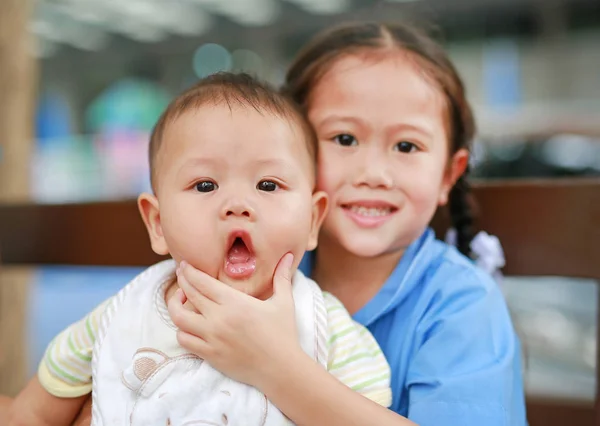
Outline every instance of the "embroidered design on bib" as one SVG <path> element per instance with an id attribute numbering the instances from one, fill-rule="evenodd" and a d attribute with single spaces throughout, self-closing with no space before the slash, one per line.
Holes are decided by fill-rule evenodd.
<path id="1" fill-rule="evenodd" d="M 200 425 L 226 426 L 230 423 L 235 424 L 245 424 L 247 419 L 236 418 L 235 397 L 251 399 L 252 405 L 262 411 L 257 426 L 264 426 L 268 415 L 268 400 L 262 393 L 249 387 L 240 390 L 239 384 L 218 373 L 197 356 L 192 354 L 184 354 L 172 357 L 154 348 L 140 348 L 134 355 L 131 363 L 121 374 L 122 383 L 135 394 L 135 401 L 131 411 L 130 426 L 140 426 L 148 424 Z M 201 384 L 208 383 L 207 387 Z"/>

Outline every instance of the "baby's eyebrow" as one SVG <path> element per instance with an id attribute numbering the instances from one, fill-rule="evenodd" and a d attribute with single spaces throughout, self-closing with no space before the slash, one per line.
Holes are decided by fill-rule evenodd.
<path id="1" fill-rule="evenodd" d="M 218 166 L 225 162 L 222 159 L 202 157 L 203 158 L 192 158 L 186 161 L 181 167 L 181 169 L 190 167 L 207 166 Z"/>
<path id="2" fill-rule="evenodd" d="M 255 161 L 256 165 L 261 166 L 268 166 L 285 167 L 289 166 L 289 162 L 287 162 L 277 158 L 272 158 L 270 159 L 262 159 Z"/>
<path id="3" fill-rule="evenodd" d="M 211 171 L 217 170 L 221 170 L 227 168 L 227 162 L 225 159 L 217 157 L 198 157 L 186 160 L 178 169 L 177 174 L 182 174 L 194 172 L 198 170 Z"/>
<path id="4" fill-rule="evenodd" d="M 221 168 L 225 167 L 225 162 L 220 159 L 216 158 L 191 158 L 186 161 L 177 169 L 176 174 L 178 176 L 187 176 L 188 173 L 192 173 L 193 171 L 198 169 L 209 170 L 221 169 Z"/>

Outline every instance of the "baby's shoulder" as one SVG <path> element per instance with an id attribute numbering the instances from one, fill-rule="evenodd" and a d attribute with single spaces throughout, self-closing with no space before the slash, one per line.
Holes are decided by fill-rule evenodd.
<path id="1" fill-rule="evenodd" d="M 352 340 L 360 342 L 366 339 L 371 343 L 372 337 L 366 327 L 354 320 L 341 301 L 332 294 L 324 291 L 322 293 L 327 317 L 327 321 L 330 341 L 335 341 L 339 339 Z"/>

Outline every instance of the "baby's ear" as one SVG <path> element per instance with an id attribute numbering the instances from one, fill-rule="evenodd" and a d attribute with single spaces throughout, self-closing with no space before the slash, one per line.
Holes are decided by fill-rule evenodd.
<path id="1" fill-rule="evenodd" d="M 168 356 L 159 351 L 151 349 L 140 349 L 135 354 L 131 364 L 122 374 L 122 382 L 130 389 L 137 392 L 147 380 L 157 372 L 165 362 L 169 360 Z"/>
<path id="2" fill-rule="evenodd" d="M 159 255 L 166 255 L 169 253 L 162 229 L 160 212 L 158 199 L 154 195 L 147 193 L 142 193 L 138 198 L 138 207 L 144 223 L 148 232 L 153 251 Z"/>

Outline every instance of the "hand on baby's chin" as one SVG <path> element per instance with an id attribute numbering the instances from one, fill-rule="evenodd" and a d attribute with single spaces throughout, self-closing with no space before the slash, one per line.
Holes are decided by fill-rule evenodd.
<path id="1" fill-rule="evenodd" d="M 169 312 L 174 323 L 178 328 L 178 341 L 184 348 L 206 360 L 215 368 L 231 378 L 260 388 L 263 380 L 267 380 L 279 367 L 284 368 L 289 355 L 295 351 L 302 352 L 298 341 L 291 284 L 291 267 L 294 257 L 286 254 L 279 263 L 273 279 L 274 297 L 265 301 L 258 300 L 232 288 L 188 265 L 183 264 L 178 273 L 178 281 L 181 288 L 169 301 Z M 186 302 L 193 306 L 193 310 L 184 306 Z"/>
<path id="2" fill-rule="evenodd" d="M 181 290 L 177 292 L 171 297 L 180 297 L 182 304 L 183 308 L 187 310 L 195 313 L 199 313 L 194 306 L 187 298 L 187 297 L 184 292 Z M 179 288 L 181 288 L 180 285 Z"/>

